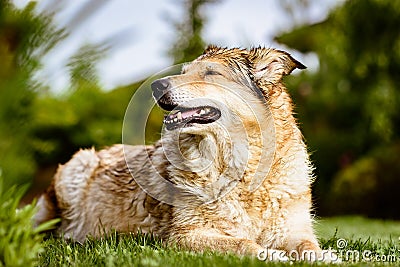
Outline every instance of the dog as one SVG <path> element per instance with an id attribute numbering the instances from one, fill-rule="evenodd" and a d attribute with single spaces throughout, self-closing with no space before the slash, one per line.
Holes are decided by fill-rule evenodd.
<path id="1" fill-rule="evenodd" d="M 115 145 L 97 152 L 93 149 L 79 150 L 66 165 L 60 165 L 50 186 L 37 202 L 38 211 L 34 219 L 36 225 L 57 217 L 62 218 L 56 232 L 67 238 L 83 242 L 88 236 L 99 237 L 113 230 L 119 232 L 150 233 L 169 243 L 195 251 L 211 250 L 259 257 L 263 255 L 270 260 L 285 260 L 293 251 L 301 255 L 308 251 L 321 255 L 321 250 L 313 229 L 311 186 L 314 180 L 313 169 L 304 141 L 293 114 L 293 105 L 282 79 L 296 68 L 305 70 L 305 66 L 284 51 L 261 47 L 248 49 L 236 48 L 224 48 L 211 45 L 198 58 L 183 67 L 181 73 L 156 80 L 151 84 L 152 93 L 159 107 L 166 111 L 162 138 L 152 146 Z"/>

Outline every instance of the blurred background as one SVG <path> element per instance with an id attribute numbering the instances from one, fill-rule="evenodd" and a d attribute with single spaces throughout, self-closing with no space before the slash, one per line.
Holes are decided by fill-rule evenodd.
<path id="1" fill-rule="evenodd" d="M 94 147 L 99 148 L 121 142 L 122 123 L 130 98 L 147 77 L 173 64 L 189 61 L 200 55 L 207 44 L 247 47 L 256 46 L 277 47 L 288 51 L 309 67 L 305 70 L 284 79 L 296 105 L 296 114 L 310 151 L 317 179 L 313 189 L 317 215 L 359 214 L 370 217 L 400 219 L 398 194 L 400 186 L 400 1 L 370 0 L 337 1 L 331 0 L 279 0 L 261 1 L 227 0 L 133 1 L 129 0 L 41 1 L 36 3 L 23 0 L 0 0 L 0 177 L 4 189 L 14 184 L 31 183 L 31 189 L 25 200 L 29 201 L 47 187 L 59 163 L 64 163 L 80 148 Z M 150 117 L 148 143 L 158 139 L 162 120 L 160 112 Z"/>

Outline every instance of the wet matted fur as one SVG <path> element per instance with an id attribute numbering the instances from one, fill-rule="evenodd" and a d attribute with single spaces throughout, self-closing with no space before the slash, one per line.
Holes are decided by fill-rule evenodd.
<path id="1" fill-rule="evenodd" d="M 34 219 L 37 224 L 55 217 L 62 218 L 57 233 L 81 242 L 89 235 L 97 237 L 113 229 L 122 232 L 150 232 L 169 242 L 198 251 L 209 249 L 258 256 L 264 249 L 302 252 L 310 250 L 320 253 L 318 242 L 313 232 L 311 211 L 312 207 L 310 186 L 313 181 L 312 168 L 302 135 L 293 116 L 291 100 L 282 82 L 282 77 L 289 74 L 296 68 L 306 68 L 285 52 L 269 48 L 231 49 L 209 46 L 201 56 L 184 67 L 181 74 L 157 80 L 152 84 L 153 94 L 159 106 L 168 111 L 175 110 L 164 118 L 166 128 L 161 139 L 152 146 L 115 145 L 97 152 L 92 149 L 82 150 L 75 154 L 71 160 L 59 168 L 51 185 L 38 201 L 39 211 Z"/>

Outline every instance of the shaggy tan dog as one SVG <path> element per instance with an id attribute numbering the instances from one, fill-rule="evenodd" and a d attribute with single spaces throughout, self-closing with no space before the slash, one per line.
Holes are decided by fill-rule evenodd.
<path id="1" fill-rule="evenodd" d="M 161 139 L 153 146 L 138 146 L 116 145 L 97 152 L 92 149 L 79 151 L 69 162 L 59 168 L 51 185 L 38 201 L 39 210 L 35 218 L 36 224 L 57 217 L 62 218 L 57 232 L 75 240 L 82 241 L 89 235 L 98 237 L 110 231 L 152 233 L 165 240 L 196 251 L 207 249 L 245 254 L 272 259 L 287 259 L 277 251 L 304 253 L 310 250 L 321 256 L 321 250 L 312 228 L 311 201 L 312 166 L 300 131 L 292 114 L 292 102 L 282 82 L 282 77 L 291 73 L 296 68 L 306 68 L 285 52 L 267 48 L 241 49 L 231 49 L 209 46 L 201 56 L 184 67 L 181 74 L 157 80 L 152 83 L 153 95 L 160 107 L 170 112 L 164 119 L 165 130 Z"/>

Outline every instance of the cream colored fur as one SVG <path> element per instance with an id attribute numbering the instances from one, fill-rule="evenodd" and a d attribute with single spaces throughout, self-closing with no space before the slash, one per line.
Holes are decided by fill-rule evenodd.
<path id="1" fill-rule="evenodd" d="M 137 232 L 152 233 L 165 240 L 196 251 L 208 249 L 258 256 L 263 250 L 268 249 L 268 257 L 276 259 L 270 251 L 278 250 L 303 252 L 307 250 L 321 251 L 313 231 L 311 193 L 310 186 L 313 181 L 312 168 L 301 133 L 292 114 L 292 102 L 282 83 L 282 77 L 289 74 L 295 68 L 305 68 L 287 53 L 272 49 L 258 48 L 249 50 L 239 49 L 228 49 L 210 46 L 202 56 L 184 67 L 181 75 L 167 77 L 173 88 L 169 94 L 169 100 L 181 104 L 212 105 L 220 109 L 222 115 L 217 121 L 207 124 L 195 124 L 189 127 L 165 131 L 162 138 L 153 146 L 138 146 L 116 145 L 97 152 L 92 149 L 79 151 L 69 162 L 59 167 L 52 184 L 38 202 L 39 211 L 35 219 L 37 224 L 55 217 L 60 217 L 62 221 L 56 232 L 65 236 L 83 242 L 88 235 L 99 237 L 113 229 L 122 232 Z"/>

